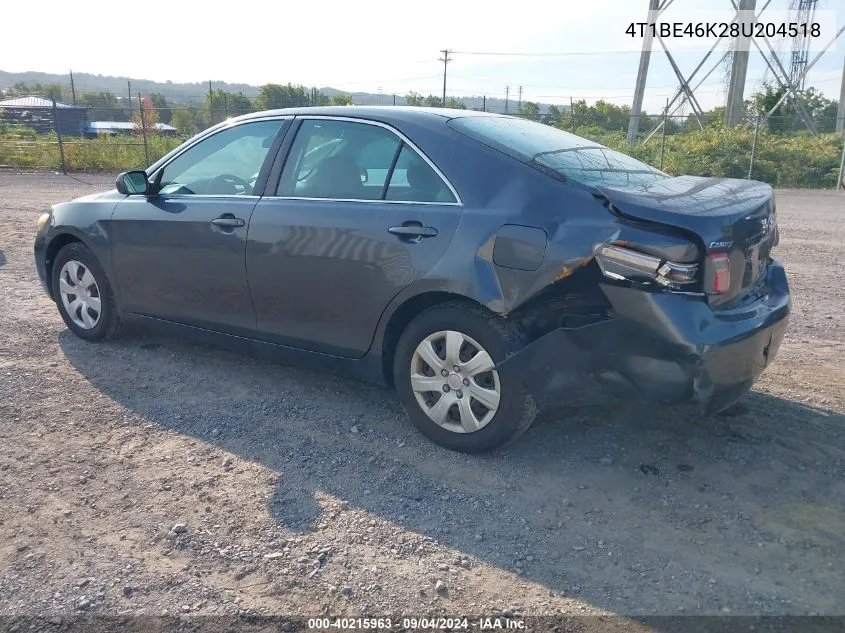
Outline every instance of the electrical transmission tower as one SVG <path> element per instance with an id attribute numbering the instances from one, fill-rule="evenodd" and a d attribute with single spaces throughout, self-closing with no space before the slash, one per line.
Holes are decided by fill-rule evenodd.
<path id="1" fill-rule="evenodd" d="M 627 138 L 629 144 L 635 144 L 638 136 L 652 46 L 655 38 L 663 50 L 680 84 L 673 98 L 669 100 L 664 119 L 645 137 L 646 141 L 665 124 L 666 119 L 688 104 L 697 123 L 703 130 L 703 111 L 694 93 L 724 61 L 732 55 L 725 114 L 725 124 L 735 125 L 741 122 L 744 102 L 744 91 L 750 50 L 756 49 L 784 91 L 778 103 L 760 119 L 760 124 L 765 122 L 787 99 L 814 135 L 817 129 L 802 100 L 801 92 L 807 73 L 845 30 L 843 25 L 812 60 L 807 59 L 811 41 L 807 37 L 794 42 L 791 68 L 785 68 L 768 37 L 748 38 L 741 33 L 734 42 L 733 50 L 722 51 L 714 65 L 707 72 L 702 71 L 724 40 L 717 40 L 689 75 L 684 75 L 662 37 L 649 28 L 645 31 Z M 729 0 L 736 12 L 734 20 L 739 21 L 741 12 L 753 12 L 758 22 L 771 0 L 766 0 L 761 10 L 757 11 L 756 0 Z M 649 0 L 648 25 L 663 21 L 659 18 L 675 0 Z M 801 13 L 794 21 L 809 21 L 813 16 L 818 0 L 793 0 L 793 9 Z M 742 21 L 746 21 L 748 13 L 743 13 Z"/>
<path id="2" fill-rule="evenodd" d="M 810 36 L 800 28 L 798 37 L 793 39 L 793 46 L 791 56 L 790 80 L 798 90 L 804 90 L 805 77 L 804 72 L 809 60 Z M 790 22 L 808 24 L 812 23 L 817 6 L 819 0 L 792 0 Z"/>

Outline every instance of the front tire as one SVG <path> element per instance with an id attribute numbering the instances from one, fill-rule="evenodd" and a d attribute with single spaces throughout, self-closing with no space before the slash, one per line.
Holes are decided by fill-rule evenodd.
<path id="1" fill-rule="evenodd" d="M 534 399 L 516 379 L 499 373 L 494 366 L 520 348 L 519 339 L 509 326 L 480 307 L 461 302 L 452 302 L 426 309 L 408 325 L 399 339 L 394 357 L 394 382 L 401 402 L 411 422 L 427 437 L 440 446 L 459 452 L 476 453 L 491 451 L 516 439 L 529 428 L 537 413 Z"/>
<path id="2" fill-rule="evenodd" d="M 82 243 L 74 242 L 63 247 L 56 256 L 52 268 L 52 282 L 53 294 L 61 316 L 68 328 L 79 337 L 89 341 L 98 341 L 118 337 L 122 331 L 122 326 L 116 306 L 112 289 L 103 267 L 90 249 Z"/>

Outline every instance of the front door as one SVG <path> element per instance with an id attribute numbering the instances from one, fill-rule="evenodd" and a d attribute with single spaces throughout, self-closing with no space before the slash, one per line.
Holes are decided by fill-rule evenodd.
<path id="1" fill-rule="evenodd" d="M 380 317 L 387 305 L 401 290 L 429 272 L 443 256 L 457 225 L 461 207 L 454 191 L 419 152 L 389 129 L 375 123 L 314 117 L 303 120 L 292 145 L 274 195 L 268 190 L 252 213 L 247 246 L 247 270 L 260 333 L 269 340 L 306 349 L 355 358 L 363 356 L 369 348 Z"/>
<path id="2" fill-rule="evenodd" d="M 119 289 L 122 310 L 130 312 L 232 333 L 247 333 L 255 330 L 255 319 L 246 278 L 245 255 L 248 225 L 258 199 L 254 188 L 272 143 L 282 128 L 284 120 L 264 120 L 227 127 L 200 141 L 168 163 L 152 178 L 158 193 L 150 196 L 127 196 L 115 209 L 110 227 L 112 232 L 112 262 Z"/>

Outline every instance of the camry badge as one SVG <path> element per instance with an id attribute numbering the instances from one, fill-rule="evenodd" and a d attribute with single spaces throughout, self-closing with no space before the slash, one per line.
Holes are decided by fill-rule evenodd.
<path id="1" fill-rule="evenodd" d="M 708 245 L 708 250 L 721 249 L 727 249 L 733 246 L 733 241 L 713 241 Z"/>

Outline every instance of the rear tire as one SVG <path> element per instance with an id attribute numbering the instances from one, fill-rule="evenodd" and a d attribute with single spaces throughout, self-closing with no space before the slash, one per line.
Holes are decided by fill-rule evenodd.
<path id="1" fill-rule="evenodd" d="M 91 250 L 82 243 L 74 242 L 60 249 L 53 263 L 51 280 L 54 297 L 61 316 L 68 328 L 79 337 L 92 342 L 115 338 L 121 334 L 123 329 L 110 283 L 101 264 Z"/>
<path id="2" fill-rule="evenodd" d="M 534 399 L 517 380 L 495 371 L 494 366 L 521 347 L 518 336 L 501 319 L 477 306 L 462 302 L 451 302 L 424 310 L 407 327 L 399 339 L 394 357 L 394 382 L 401 402 L 410 420 L 424 435 L 437 444 L 451 450 L 468 453 L 488 452 L 512 442 L 528 429 L 536 417 L 537 409 Z"/>

